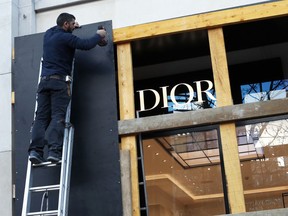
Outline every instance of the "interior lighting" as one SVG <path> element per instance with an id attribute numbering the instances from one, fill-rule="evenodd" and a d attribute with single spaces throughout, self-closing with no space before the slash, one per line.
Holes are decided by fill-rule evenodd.
<path id="1" fill-rule="evenodd" d="M 156 138 L 156 141 L 176 159 L 182 167 L 186 168 L 190 168 L 205 165 L 211 165 L 220 164 L 220 156 L 218 139 L 218 134 L 216 129 L 210 129 L 212 130 L 199 131 L 195 132 L 189 131 L 182 132 L 177 134 L 177 138 L 175 135 L 170 135 Z M 247 139 L 247 133 L 246 128 L 242 128 L 243 132 L 236 135 L 239 140 L 238 148 L 239 156 L 241 161 L 246 160 L 252 160 L 265 158 L 264 157 L 263 147 L 258 147 L 254 144 L 253 140 Z"/>

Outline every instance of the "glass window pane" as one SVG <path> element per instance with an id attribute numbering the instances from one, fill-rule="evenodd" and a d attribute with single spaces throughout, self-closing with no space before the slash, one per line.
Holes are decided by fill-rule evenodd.
<path id="1" fill-rule="evenodd" d="M 217 130 L 216 129 L 198 132 L 190 130 L 179 134 L 172 132 L 168 135 L 143 140 L 143 144 L 144 162 L 146 181 L 149 210 L 149 215 L 154 216 L 195 215 L 200 216 L 225 214 L 225 209 L 222 180 L 218 142 Z"/>
<path id="2" fill-rule="evenodd" d="M 135 107 L 139 112 L 139 117 L 181 112 L 201 109 L 212 108 L 216 107 L 216 98 L 211 63 L 208 36 L 207 30 L 198 30 L 196 31 L 184 32 L 180 33 L 135 41 L 131 42 L 133 65 L 133 69 L 135 96 Z"/>
<path id="3" fill-rule="evenodd" d="M 276 120 L 250 124 L 237 128 L 238 133 L 238 136 L 243 136 L 244 128 L 246 129 L 246 136 L 253 142 L 243 146 L 239 144 L 239 152 L 241 163 L 241 167 L 246 207 L 246 211 L 255 211 L 282 208 L 287 200 L 288 185 L 287 187 L 288 177 L 288 122 L 286 118 L 282 120 Z"/>
<path id="4" fill-rule="evenodd" d="M 232 94 L 234 104 L 248 103 L 269 100 L 273 100 L 287 97 L 287 83 L 288 74 L 287 61 L 288 35 L 287 27 L 288 23 L 288 16 L 283 17 L 233 25 L 223 27 L 225 41 L 225 45 L 227 53 L 228 65 Z M 242 38 L 238 38 L 240 34 Z"/>

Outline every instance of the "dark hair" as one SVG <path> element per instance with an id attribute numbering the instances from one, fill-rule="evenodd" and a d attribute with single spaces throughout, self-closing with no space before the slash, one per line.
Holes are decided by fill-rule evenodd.
<path id="1" fill-rule="evenodd" d="M 63 26 L 65 22 L 70 22 L 74 20 L 75 20 L 75 16 L 71 14 L 67 13 L 61 13 L 58 17 L 56 22 L 58 26 L 62 27 Z"/>

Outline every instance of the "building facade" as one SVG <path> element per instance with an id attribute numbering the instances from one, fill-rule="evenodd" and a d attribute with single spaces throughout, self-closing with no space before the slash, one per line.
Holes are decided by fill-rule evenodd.
<path id="1" fill-rule="evenodd" d="M 0 2 L 2 27 L 0 37 L 4 42 L 0 54 L 1 82 L 0 133 L 1 141 L 0 154 L 1 170 L 3 174 L 0 179 L 1 189 L 0 215 L 13 215 L 13 201 L 15 192 L 13 161 L 13 88 L 12 84 L 13 74 L 12 66 L 14 37 L 44 32 L 49 27 L 55 25 L 55 20 L 58 14 L 65 11 L 75 15 L 79 23 L 83 25 L 112 19 L 116 69 L 118 78 L 119 116 L 118 126 L 120 141 L 119 150 L 124 153 L 121 160 L 123 173 L 129 181 L 122 181 L 123 207 L 124 215 L 158 215 L 214 215 L 272 210 L 281 211 L 285 216 L 287 203 L 287 143 L 287 93 L 288 59 L 287 49 L 288 1 L 229 1 L 221 0 L 216 3 L 208 1 L 183 1 L 175 6 L 175 1 L 140 1 L 136 4 L 130 0 L 116 1 L 112 0 L 102 1 L 46 1 L 9 0 Z"/>

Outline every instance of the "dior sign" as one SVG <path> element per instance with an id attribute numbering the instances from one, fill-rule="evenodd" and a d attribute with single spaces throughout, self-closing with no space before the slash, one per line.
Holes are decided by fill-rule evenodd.
<path id="1" fill-rule="evenodd" d="M 151 110 L 155 108 L 159 105 L 161 100 L 163 105 L 161 108 L 168 108 L 168 90 L 167 90 L 169 86 L 162 86 L 164 87 L 160 87 L 160 93 L 154 89 L 146 89 L 137 91 L 139 94 L 140 106 L 140 110 L 138 111 L 147 111 Z M 197 101 L 194 101 L 194 103 L 198 103 L 200 104 L 204 102 L 202 97 L 202 93 L 205 93 L 207 97 L 211 99 L 216 101 L 216 98 L 208 91 L 213 88 L 213 84 L 211 81 L 207 80 L 203 80 L 199 81 L 194 82 L 196 86 Z M 194 97 L 194 90 L 192 86 L 186 83 L 179 83 L 172 88 L 169 94 L 171 100 L 174 105 L 179 105 L 181 104 L 177 102 L 175 95 L 176 90 L 181 86 L 185 88 L 187 88 L 189 97 L 187 101 L 183 104 L 182 102 L 181 105 L 189 104 L 193 101 Z M 152 93 L 155 97 L 155 101 L 153 106 L 149 108 L 148 109 L 145 105 L 145 93 L 149 93 L 148 92 Z M 201 84 L 201 83 L 205 83 L 209 84 L 207 89 L 202 89 Z"/>

